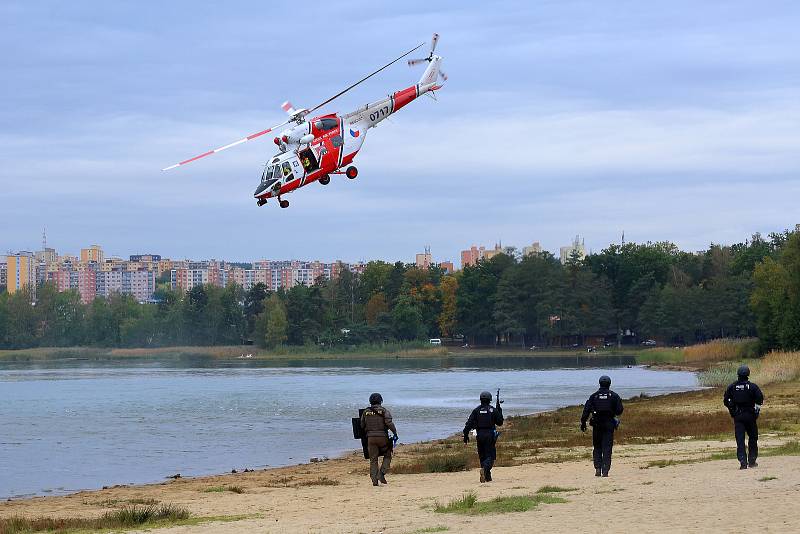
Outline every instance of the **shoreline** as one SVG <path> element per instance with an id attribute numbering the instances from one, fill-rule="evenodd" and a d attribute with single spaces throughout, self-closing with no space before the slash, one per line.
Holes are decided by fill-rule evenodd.
<path id="1" fill-rule="evenodd" d="M 467 348 L 447 346 L 432 346 L 388 347 L 384 349 L 367 346 L 338 351 L 305 350 L 301 347 L 287 347 L 274 351 L 244 346 L 192 346 L 145 348 L 52 347 L 40 348 L 0 350 L 0 363 L 31 363 L 67 361 L 130 361 L 158 359 L 162 360 L 203 359 L 218 361 L 262 361 L 362 359 L 366 358 L 385 359 L 505 357 L 512 358 L 552 358 L 563 357 L 578 358 L 631 357 L 639 364 L 661 363 L 658 359 L 648 358 L 648 349 L 631 348 L 617 349 L 605 349 L 590 353 L 583 349 L 543 349 L 534 351 L 513 347 L 489 347 Z"/>
<path id="2" fill-rule="evenodd" d="M 614 524 L 618 532 L 657 532 L 668 522 L 677 531 L 736 532 L 740 525 L 729 516 L 732 507 L 754 519 L 766 531 L 790 531 L 796 521 L 795 510 L 800 491 L 800 429 L 796 424 L 796 414 L 800 408 L 800 380 L 770 384 L 764 389 L 770 405 L 758 422 L 761 430 L 759 468 L 739 472 L 730 418 L 721 403 L 719 388 L 628 399 L 614 450 L 611 478 L 594 478 L 591 463 L 591 437 L 577 430 L 578 407 L 572 406 L 532 415 L 508 418 L 499 447 L 493 483 L 480 485 L 477 478 L 475 446 L 452 437 L 399 446 L 388 475 L 389 485 L 374 488 L 369 481 L 368 463 L 357 450 L 325 461 L 239 473 L 177 479 L 136 486 L 120 486 L 59 496 L 43 496 L 0 503 L 0 518 L 94 517 L 146 503 L 180 507 L 191 513 L 190 523 L 158 524 L 131 532 L 187 533 L 234 534 L 257 532 L 380 532 L 387 534 L 472 530 L 490 520 L 495 531 L 529 533 L 531 523 L 553 532 L 595 532 L 597 523 Z M 528 510 L 482 516 L 440 513 L 434 509 L 472 493 L 483 503 L 498 498 L 523 498 L 543 491 L 552 487 L 562 499 L 556 504 L 545 503 Z M 425 468 L 427 461 L 443 457 L 467 459 L 466 465 L 442 473 Z M 741 484 L 760 495 L 758 499 L 741 499 Z M 367 501 L 382 509 L 378 525 L 372 509 L 363 507 Z M 769 501 L 769 513 L 764 512 L 763 500 Z"/>
<path id="3" fill-rule="evenodd" d="M 57 493 L 55 489 L 43 490 L 43 494 L 35 494 L 20 496 L 0 496 L 0 502 L 18 502 L 35 499 L 69 497 L 75 495 L 121 488 L 138 488 L 163 485 L 165 480 L 176 480 L 197 481 L 217 478 L 239 473 L 262 472 L 270 473 L 289 469 L 293 470 L 324 463 L 349 461 L 352 457 L 363 460 L 362 449 L 349 448 L 342 451 L 333 453 L 329 456 L 311 457 L 308 461 L 256 468 L 245 466 L 230 472 L 216 472 L 186 476 L 167 475 L 157 481 L 128 484 L 114 484 L 104 485 L 100 488 L 86 488 L 71 490 Z M 425 447 L 453 439 L 460 440 L 461 433 L 453 433 L 447 435 L 406 443 L 398 443 L 404 449 Z M 518 420 L 527 420 L 544 415 L 552 415 L 562 411 L 582 408 L 582 405 L 568 405 L 554 407 L 546 410 L 506 417 Z M 670 397 L 678 397 L 696 392 L 705 389 L 712 389 L 707 387 L 700 387 L 696 389 L 665 393 L 646 397 L 652 399 Z M 640 365 L 640 367 L 666 371 L 673 371 L 696 372 L 693 368 L 671 368 L 647 365 Z M 634 396 L 622 399 L 627 402 L 638 397 Z"/>

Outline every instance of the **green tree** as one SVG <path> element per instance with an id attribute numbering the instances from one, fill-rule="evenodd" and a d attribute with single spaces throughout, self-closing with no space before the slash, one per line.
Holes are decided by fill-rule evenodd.
<path id="1" fill-rule="evenodd" d="M 423 328 L 422 319 L 422 315 L 419 310 L 409 296 L 399 298 L 392 312 L 392 319 L 395 335 L 399 340 L 413 340 L 422 337 Z"/>
<path id="2" fill-rule="evenodd" d="M 265 345 L 268 348 L 273 348 L 282 344 L 286 341 L 287 337 L 288 324 L 285 307 L 278 295 L 273 293 L 266 302 L 265 307 L 266 322 Z"/>
<path id="3" fill-rule="evenodd" d="M 440 287 L 441 301 L 441 311 L 437 319 L 439 329 L 442 335 L 448 337 L 453 337 L 456 333 L 456 319 L 457 309 L 456 305 L 458 285 L 458 278 L 453 275 L 441 277 Z"/>

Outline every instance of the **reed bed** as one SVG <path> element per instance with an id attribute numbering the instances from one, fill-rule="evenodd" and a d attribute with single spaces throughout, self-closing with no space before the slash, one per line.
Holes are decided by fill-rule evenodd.
<path id="1" fill-rule="evenodd" d="M 716 339 L 703 343 L 686 347 L 682 350 L 683 362 L 715 362 L 733 360 L 739 360 L 753 358 L 758 356 L 758 340 L 755 338 L 727 338 L 723 339 Z"/>
<path id="2" fill-rule="evenodd" d="M 760 385 L 765 385 L 796 380 L 800 378 L 800 351 L 791 352 L 787 351 L 775 351 L 768 354 L 761 359 L 748 362 L 751 372 L 750 379 Z M 741 362 L 735 361 L 726 361 L 700 373 L 699 378 L 701 384 L 708 386 L 724 386 L 736 380 L 736 371 Z"/>

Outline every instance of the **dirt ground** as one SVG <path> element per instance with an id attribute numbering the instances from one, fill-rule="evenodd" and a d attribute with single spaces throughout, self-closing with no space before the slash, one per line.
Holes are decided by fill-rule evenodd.
<path id="1" fill-rule="evenodd" d="M 194 516 L 215 516 L 215 521 L 156 529 L 160 533 L 340 532 L 387 533 L 410 533 L 428 530 L 514 532 L 659 532 L 744 532 L 750 524 L 760 532 L 800 532 L 797 512 L 800 501 L 800 456 L 762 457 L 757 468 L 739 472 L 737 460 L 722 460 L 645 468 L 650 461 L 697 459 L 734 447 L 732 438 L 721 442 L 688 440 L 659 444 L 617 446 L 610 478 L 596 478 L 589 460 L 532 464 L 494 469 L 494 483 L 479 484 L 477 470 L 456 473 L 389 475 L 389 486 L 374 488 L 367 473 L 367 462 L 355 454 L 327 462 L 247 473 L 170 481 L 162 484 L 115 488 L 60 497 L 48 497 L 0 503 L 0 517 L 17 516 L 95 516 L 132 500 L 151 499 L 188 508 Z M 437 501 L 444 504 L 468 491 L 475 491 L 481 501 L 500 496 L 531 494 L 546 484 L 575 489 L 559 494 L 567 503 L 541 505 L 527 512 L 473 516 L 437 513 L 431 509 Z M 762 447 L 778 446 L 786 441 L 786 437 L 763 435 Z M 240 486 L 244 493 L 204 491 L 218 486 Z M 339 485 L 298 485 L 304 482 L 317 482 L 323 476 Z M 403 457 L 403 446 L 397 449 L 398 460 Z M 219 516 L 245 516 L 226 520 Z"/>

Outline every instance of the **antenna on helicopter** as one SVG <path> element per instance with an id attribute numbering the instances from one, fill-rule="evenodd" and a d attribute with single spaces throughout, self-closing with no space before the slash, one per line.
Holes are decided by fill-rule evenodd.
<path id="1" fill-rule="evenodd" d="M 413 66 L 419 64 L 423 62 L 431 62 L 436 57 L 434 54 L 439 38 L 439 33 L 434 33 L 432 37 L 431 44 L 431 48 L 428 57 L 408 60 L 408 65 Z M 443 71 L 439 70 L 439 73 L 444 81 L 447 81 L 448 77 Z"/>

